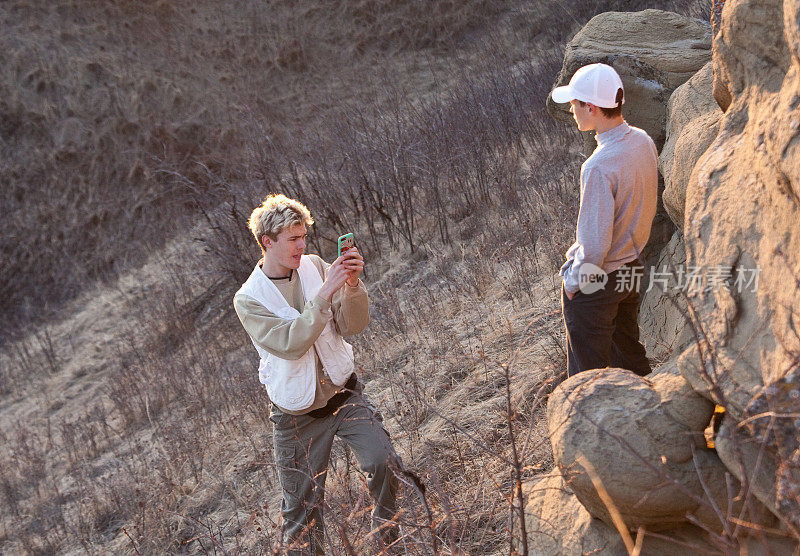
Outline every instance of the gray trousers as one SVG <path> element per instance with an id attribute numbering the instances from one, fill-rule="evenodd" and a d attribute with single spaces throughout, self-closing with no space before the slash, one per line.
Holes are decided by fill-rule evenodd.
<path id="1" fill-rule="evenodd" d="M 391 467 L 398 469 L 400 464 L 389 437 L 376 411 L 360 393 L 361 384 L 338 409 L 326 417 L 316 418 L 305 415 L 294 416 L 281 412 L 274 407 L 270 418 L 274 425 L 274 446 L 279 478 L 283 492 L 282 512 L 283 524 L 283 537 L 290 555 L 324 554 L 324 528 L 322 519 L 325 483 L 333 439 L 338 435 L 355 452 L 361 468 L 369 477 L 368 486 L 375 503 L 373 514 L 373 527 L 377 527 L 394 517 L 397 480 Z M 394 528 L 384 529 L 383 539 L 394 534 Z"/>

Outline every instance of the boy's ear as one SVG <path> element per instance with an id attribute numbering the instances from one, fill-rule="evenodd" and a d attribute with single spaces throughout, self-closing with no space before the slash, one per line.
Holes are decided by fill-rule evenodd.
<path id="1" fill-rule="evenodd" d="M 261 237 L 262 245 L 264 248 L 271 247 L 271 243 L 272 243 L 271 239 L 266 234 Z"/>

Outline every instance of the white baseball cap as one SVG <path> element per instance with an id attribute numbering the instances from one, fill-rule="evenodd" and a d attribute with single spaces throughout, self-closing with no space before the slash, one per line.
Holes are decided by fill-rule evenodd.
<path id="1" fill-rule="evenodd" d="M 553 101 L 557 103 L 566 103 L 576 99 L 603 108 L 613 108 L 617 106 L 616 94 L 619 89 L 624 89 L 622 81 L 619 75 L 611 66 L 599 63 L 582 66 L 575 72 L 568 85 L 557 87 L 551 93 Z M 624 105 L 624 96 L 622 101 Z"/>

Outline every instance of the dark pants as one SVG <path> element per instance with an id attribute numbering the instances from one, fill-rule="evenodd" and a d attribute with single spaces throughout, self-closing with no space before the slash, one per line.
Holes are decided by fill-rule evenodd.
<path id="1" fill-rule="evenodd" d="M 272 415 L 275 451 L 279 478 L 283 491 L 282 513 L 284 542 L 288 544 L 287 554 L 300 556 L 324 554 L 323 506 L 326 476 L 334 437 L 338 436 L 348 444 L 356 454 L 362 470 L 368 475 L 368 487 L 375 502 L 373 513 L 373 527 L 382 527 L 382 536 L 385 542 L 391 543 L 396 533 L 395 528 L 385 526 L 395 515 L 395 496 L 398 482 L 393 472 L 401 465 L 390 439 L 375 409 L 361 394 L 363 387 L 359 383 L 357 388 L 335 412 L 321 418 L 304 415 L 295 416 L 283 413 L 273 407 Z"/>
<path id="2" fill-rule="evenodd" d="M 562 312 L 566 329 L 566 338 L 568 362 L 568 377 L 586 370 L 609 367 L 617 367 L 630 370 L 641 376 L 649 374 L 651 370 L 644 348 L 639 341 L 638 310 L 640 299 L 639 292 L 628 287 L 616 292 L 619 270 L 609 274 L 609 279 L 604 288 L 588 295 L 578 291 L 571 301 L 567 298 L 562 285 Z"/>

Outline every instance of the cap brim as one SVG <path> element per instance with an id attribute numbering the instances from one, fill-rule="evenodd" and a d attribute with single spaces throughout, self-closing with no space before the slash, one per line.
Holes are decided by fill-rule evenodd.
<path id="1" fill-rule="evenodd" d="M 558 87 L 552 90 L 551 97 L 555 103 L 567 103 L 575 99 L 576 97 L 572 88 L 568 85 L 564 86 Z"/>

